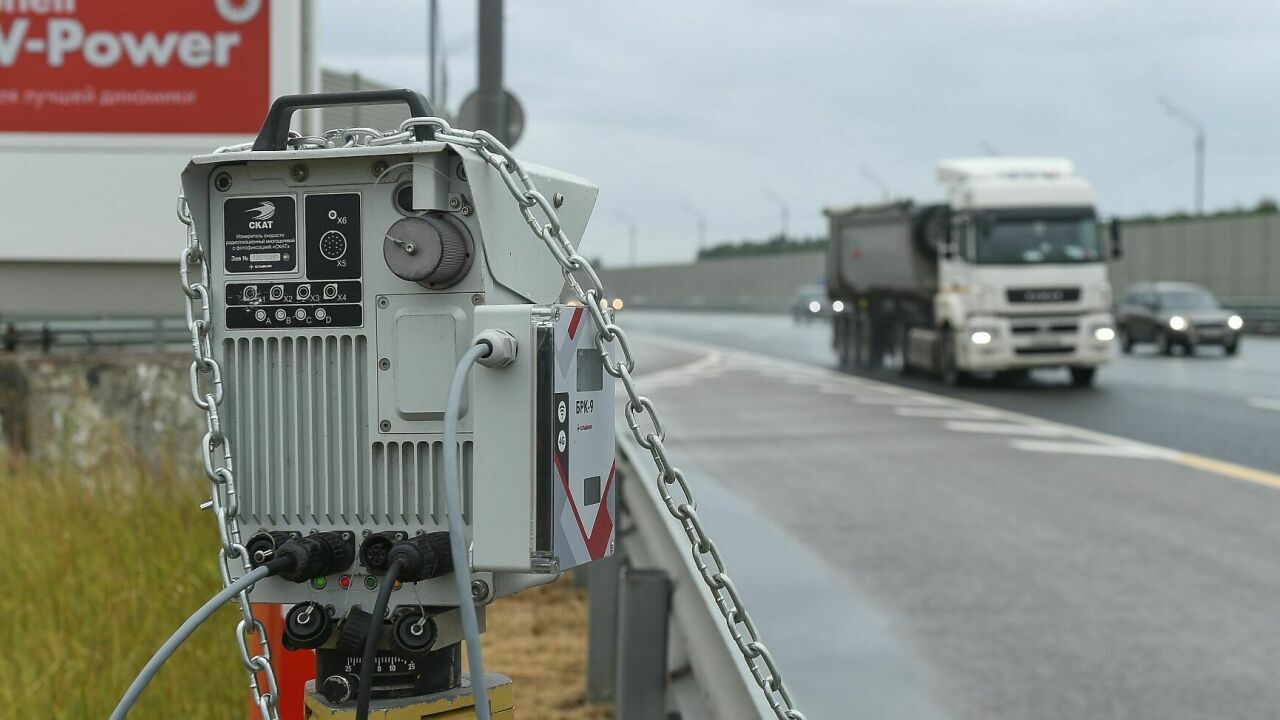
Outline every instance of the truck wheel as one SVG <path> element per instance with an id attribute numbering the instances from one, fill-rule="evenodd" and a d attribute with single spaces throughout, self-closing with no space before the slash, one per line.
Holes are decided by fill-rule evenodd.
<path id="1" fill-rule="evenodd" d="M 938 365 L 940 378 L 946 384 L 952 386 L 961 386 L 967 379 L 967 373 L 958 369 L 955 350 L 955 336 L 950 327 L 944 327 L 939 336 L 939 345 L 938 349 L 939 357 Z"/>
<path id="2" fill-rule="evenodd" d="M 851 326 L 851 321 L 847 319 L 839 320 L 836 336 L 836 345 L 839 367 L 843 370 L 850 370 L 853 365 L 852 336 L 853 332 Z"/>
<path id="3" fill-rule="evenodd" d="M 899 374 L 904 377 L 910 375 L 913 369 L 909 363 L 910 331 L 910 327 L 901 327 L 899 333 Z"/>
<path id="4" fill-rule="evenodd" d="M 1227 356 L 1234 356 L 1238 353 L 1240 344 L 1239 338 L 1237 338 L 1224 345 L 1224 351 Z"/>
<path id="5" fill-rule="evenodd" d="M 1121 350 L 1125 354 L 1131 354 L 1133 349 L 1134 343 L 1131 333 L 1126 326 L 1122 325 L 1119 329 L 1119 337 Z"/>
<path id="6" fill-rule="evenodd" d="M 1156 335 L 1156 341 L 1157 349 L 1160 354 L 1168 356 L 1173 354 L 1173 345 L 1166 331 L 1163 330 L 1159 330 Z"/>
<path id="7" fill-rule="evenodd" d="M 1070 370 L 1072 385 L 1078 387 L 1089 387 L 1093 384 L 1096 373 L 1096 368 L 1092 367 L 1071 367 Z"/>

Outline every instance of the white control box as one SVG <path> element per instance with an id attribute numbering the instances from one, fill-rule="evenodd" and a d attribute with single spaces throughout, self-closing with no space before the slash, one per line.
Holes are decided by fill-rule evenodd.
<path id="1" fill-rule="evenodd" d="M 596 341 L 597 331 L 590 313 L 580 306 L 482 306 L 475 311 L 475 327 L 505 330 L 518 339 L 516 362 L 504 368 L 476 367 L 473 377 L 476 480 L 473 490 L 473 565 L 480 570 L 516 572 L 558 572 L 611 555 L 615 544 L 616 504 L 616 475 L 614 425 L 614 379 L 606 371 Z"/>

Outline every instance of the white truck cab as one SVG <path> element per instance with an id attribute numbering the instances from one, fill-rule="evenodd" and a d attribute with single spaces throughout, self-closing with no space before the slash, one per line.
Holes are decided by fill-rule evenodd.
<path id="1" fill-rule="evenodd" d="M 966 372 L 1067 365 L 1080 383 L 1087 384 L 1095 368 L 1110 359 L 1115 335 L 1103 237 L 1096 215 L 1094 190 L 1087 180 L 1074 174 L 1072 162 L 1064 158 L 994 158 L 950 159 L 938 163 L 938 179 L 947 187 L 951 218 L 950 240 L 939 257 L 939 286 L 935 301 L 936 327 L 951 327 L 956 342 L 955 367 Z"/>
<path id="2" fill-rule="evenodd" d="M 832 228 L 828 254 L 828 290 L 850 310 L 834 320 L 834 343 L 845 365 L 873 367 L 896 349 L 904 369 L 931 369 L 953 383 L 970 373 L 1016 371 L 1049 366 L 1069 367 L 1074 384 L 1090 385 L 1097 367 L 1112 357 L 1115 334 L 1106 264 L 1106 244 L 1096 213 L 1093 187 L 1075 172 L 1070 159 L 1046 157 L 985 157 L 943 160 L 938 165 L 938 180 L 946 187 L 946 203 L 924 205 L 909 201 L 826 210 Z M 1118 238 L 1112 235 L 1112 251 L 1118 249 Z"/>

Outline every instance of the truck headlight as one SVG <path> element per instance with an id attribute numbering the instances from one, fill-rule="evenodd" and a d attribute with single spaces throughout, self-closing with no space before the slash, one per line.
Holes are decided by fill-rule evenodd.
<path id="1" fill-rule="evenodd" d="M 1232 314 L 1227 320 L 1227 324 L 1230 329 L 1238 331 L 1243 327 L 1244 321 L 1240 316 Z"/>
<path id="2" fill-rule="evenodd" d="M 809 311 L 813 313 L 818 313 L 821 308 L 821 304 L 817 301 L 811 301 L 808 305 Z"/>
<path id="3" fill-rule="evenodd" d="M 838 313 L 843 312 L 845 306 L 842 300 L 836 300 L 832 302 L 832 312 Z"/>
<path id="4" fill-rule="evenodd" d="M 1179 331 L 1185 330 L 1187 327 L 1187 323 L 1186 319 L 1175 314 L 1174 316 L 1170 317 L 1168 322 L 1169 326 L 1172 330 Z"/>
<path id="5" fill-rule="evenodd" d="M 1104 326 L 1094 329 L 1094 336 L 1097 341 L 1104 342 L 1109 342 L 1114 340 L 1116 334 L 1114 329 L 1108 326 Z"/>
<path id="6" fill-rule="evenodd" d="M 990 344 L 993 338 L 990 332 L 983 330 L 975 331 L 970 335 L 970 341 L 976 345 L 986 345 Z"/>

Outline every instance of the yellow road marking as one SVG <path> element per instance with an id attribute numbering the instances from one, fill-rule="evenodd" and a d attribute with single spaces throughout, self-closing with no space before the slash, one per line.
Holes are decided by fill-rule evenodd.
<path id="1" fill-rule="evenodd" d="M 1174 462 L 1187 466 L 1217 474 L 1273 488 L 1280 489 L 1280 474 L 1273 473 L 1224 461 L 1193 454 L 1181 452 L 1170 458 Z"/>

